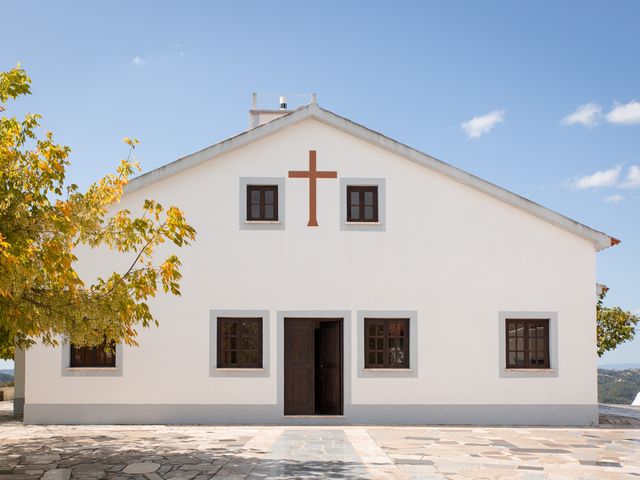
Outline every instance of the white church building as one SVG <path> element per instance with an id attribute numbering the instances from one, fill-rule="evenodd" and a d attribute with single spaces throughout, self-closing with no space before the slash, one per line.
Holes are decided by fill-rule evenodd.
<path id="1" fill-rule="evenodd" d="M 120 207 L 136 211 L 147 197 L 180 207 L 197 231 L 196 243 L 177 252 L 183 264 L 182 296 L 159 295 L 150 305 L 161 326 L 139 331 L 139 347 L 117 346 L 113 356 L 97 349 L 37 346 L 17 355 L 17 410 L 24 410 L 25 424 L 67 423 L 344 424 L 453 424 L 592 425 L 598 423 L 595 308 L 596 296 L 596 253 L 619 242 L 609 236 L 320 107 L 314 100 L 298 109 L 251 110 L 249 130 L 131 180 Z M 79 272 L 86 277 L 110 271 L 130 261 L 102 251 L 80 252 Z"/>

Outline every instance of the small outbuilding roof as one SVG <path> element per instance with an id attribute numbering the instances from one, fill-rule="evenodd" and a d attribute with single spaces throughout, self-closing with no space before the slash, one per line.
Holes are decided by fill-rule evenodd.
<path id="1" fill-rule="evenodd" d="M 312 118 L 442 174 L 526 212 L 593 243 L 597 251 L 613 246 L 621 242 L 617 239 L 573 220 L 563 215 L 458 168 L 419 151 L 334 113 L 322 108 L 316 103 L 311 103 L 292 112 L 194 153 L 186 156 L 132 179 L 125 189 L 125 193 L 136 191 L 150 184 L 178 173 L 282 130 L 289 126 Z"/>

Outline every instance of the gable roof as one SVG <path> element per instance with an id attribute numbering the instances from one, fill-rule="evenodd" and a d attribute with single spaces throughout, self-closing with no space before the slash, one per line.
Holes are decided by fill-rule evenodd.
<path id="1" fill-rule="evenodd" d="M 322 108 L 316 103 L 311 103 L 292 112 L 194 153 L 186 156 L 132 179 L 125 188 L 125 194 L 141 189 L 150 184 L 178 173 L 284 129 L 289 126 L 312 118 L 433 170 L 526 212 L 593 243 L 597 252 L 621 242 L 606 234 L 575 221 L 563 215 L 451 165 L 394 140 L 379 133 Z"/>

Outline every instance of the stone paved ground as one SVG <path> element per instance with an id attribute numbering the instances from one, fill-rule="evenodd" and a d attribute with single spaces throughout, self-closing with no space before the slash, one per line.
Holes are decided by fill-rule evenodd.
<path id="1" fill-rule="evenodd" d="M 173 479 L 291 479 L 295 478 L 326 479 L 458 479 L 481 478 L 520 479 L 605 479 L 640 478 L 640 419 L 614 408 L 605 411 L 602 418 L 607 424 L 598 428 L 496 428 L 462 427 L 248 427 L 176 426 L 24 426 L 9 415 L 9 404 L 0 405 L 0 479 L 139 479 L 150 480 Z"/>

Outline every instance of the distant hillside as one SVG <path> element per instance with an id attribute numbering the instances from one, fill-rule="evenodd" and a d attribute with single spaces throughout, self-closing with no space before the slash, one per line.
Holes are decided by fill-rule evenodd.
<path id="1" fill-rule="evenodd" d="M 0 370 L 0 386 L 4 384 L 6 384 L 13 383 L 14 377 L 14 375 L 13 370 Z"/>
<path id="2" fill-rule="evenodd" d="M 619 404 L 631 404 L 640 390 L 640 369 L 613 370 L 603 369 L 598 369 L 598 397 L 600 403 Z"/>
<path id="3" fill-rule="evenodd" d="M 611 364 L 601 365 L 598 367 L 599 369 L 610 370 L 621 370 L 636 369 L 640 369 L 640 363 L 621 363 L 617 364 Z"/>

